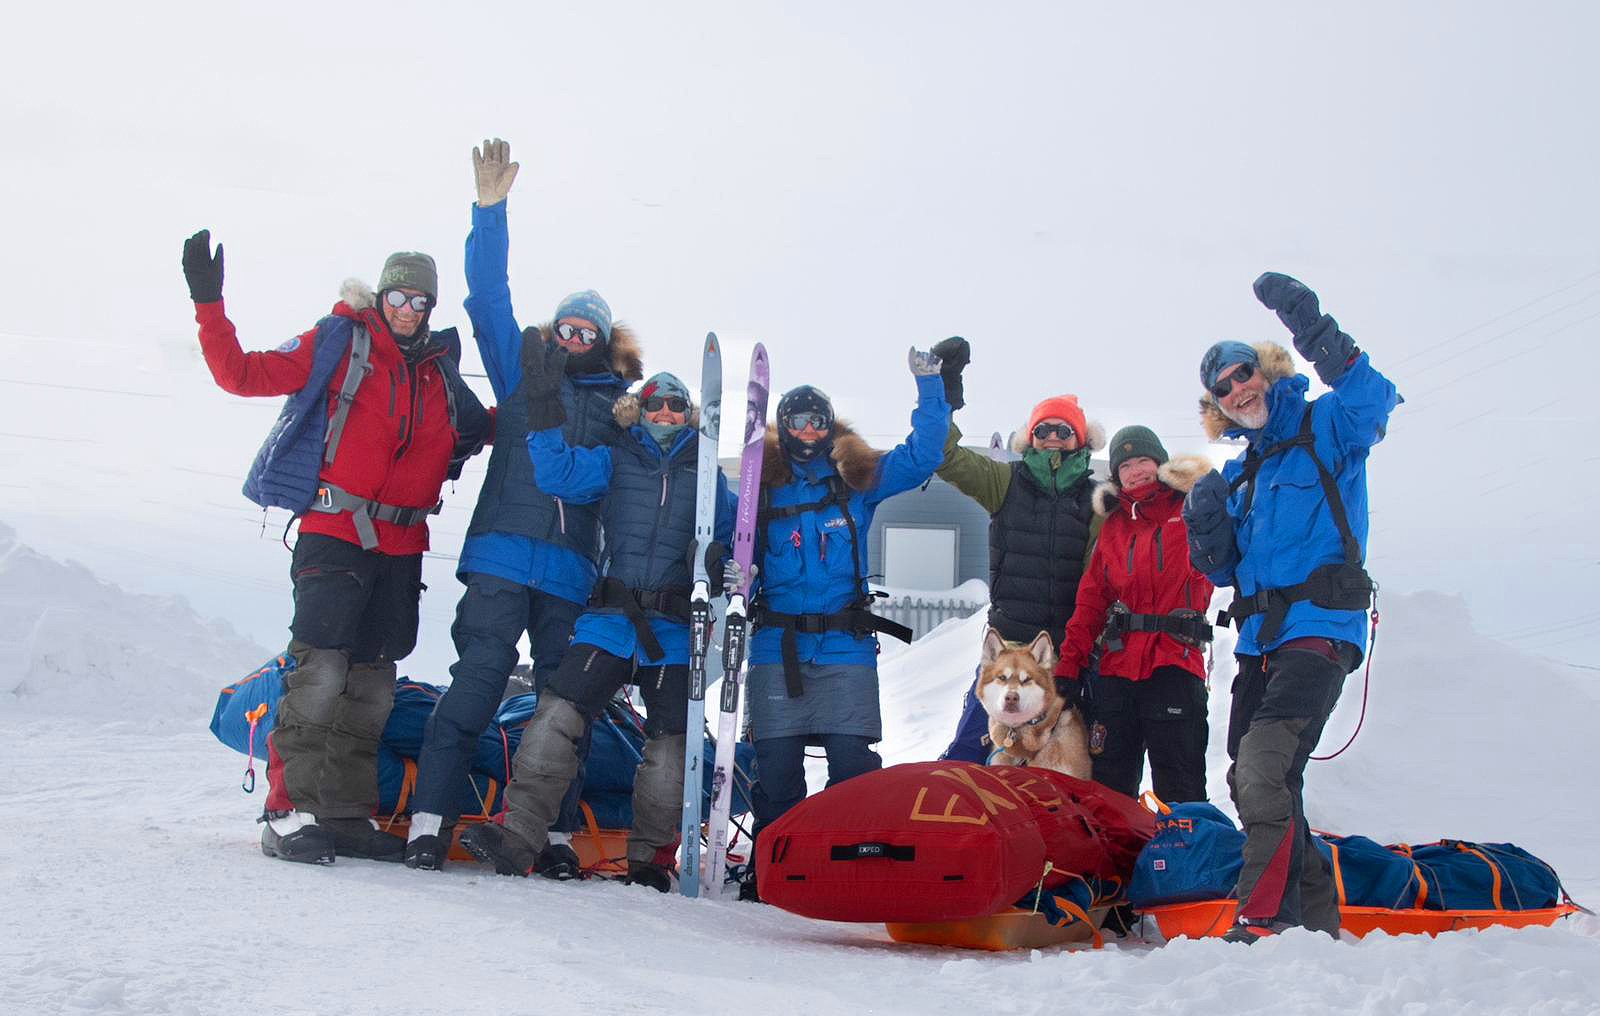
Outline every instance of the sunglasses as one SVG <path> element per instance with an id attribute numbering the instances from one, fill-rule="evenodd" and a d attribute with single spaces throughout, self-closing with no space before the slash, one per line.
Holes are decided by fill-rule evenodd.
<path id="1" fill-rule="evenodd" d="M 1234 373 L 1217 381 L 1208 387 L 1210 392 L 1216 399 L 1221 399 L 1229 395 L 1235 385 L 1247 382 L 1251 379 L 1255 372 L 1255 368 L 1247 362 L 1241 362 Z"/>
<path id="2" fill-rule="evenodd" d="M 1069 425 L 1064 423 L 1060 424 L 1039 423 L 1032 430 L 1033 437 L 1037 440 L 1045 440 L 1053 436 L 1064 440 L 1076 437 L 1076 431 Z"/>
<path id="3" fill-rule="evenodd" d="M 683 413 L 687 411 L 688 405 L 688 399 L 676 396 L 653 395 L 643 400 L 642 405 L 645 412 L 657 412 L 664 408 L 676 413 Z"/>
<path id="4" fill-rule="evenodd" d="M 789 431 L 799 432 L 805 430 L 808 426 L 817 431 L 824 431 L 828 429 L 828 420 L 823 414 L 812 412 L 801 412 L 788 415 L 783 422 Z"/>
<path id="5" fill-rule="evenodd" d="M 567 323 L 561 323 L 556 326 L 555 332 L 562 341 L 580 340 L 584 346 L 594 345 L 600 334 L 596 329 L 576 327 Z"/>
<path id="6" fill-rule="evenodd" d="M 422 313 L 427 311 L 432 302 L 428 296 L 422 295 L 409 296 L 398 290 L 389 290 L 384 295 L 385 302 L 392 308 L 398 310 L 408 305 L 413 312 Z"/>

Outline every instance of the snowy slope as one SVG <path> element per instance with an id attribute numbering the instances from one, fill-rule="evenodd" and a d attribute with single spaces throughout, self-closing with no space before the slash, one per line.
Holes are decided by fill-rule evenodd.
<path id="1" fill-rule="evenodd" d="M 469 865 L 429 874 L 347 859 L 323 870 L 263 859 L 251 819 L 261 803 L 237 789 L 242 759 L 204 731 L 215 687 L 256 661 L 257 649 L 175 601 L 125 594 L 82 569 L 44 559 L 7 538 L 0 590 L 7 603 L 76 610 L 76 625 L 38 625 L 26 651 L 5 656 L 0 695 L 0 878 L 0 993 L 6 1012 L 163 1014 L 726 1013 L 906 1014 L 1043 1013 L 1086 1007 L 1122 1013 L 1600 1013 L 1600 920 L 1586 917 L 1553 928 L 1334 943 L 1299 932 L 1247 949 L 1211 941 L 1010 955 L 968 954 L 892 944 L 880 926 L 823 924 L 750 904 L 687 901 L 611 884 L 563 885 L 486 877 Z M 1313 770 L 1312 805 L 1320 823 L 1421 839 L 1445 833 L 1511 837 L 1554 860 L 1580 900 L 1600 896 L 1592 793 L 1568 761 L 1600 715 L 1595 699 L 1517 655 L 1496 656 L 1474 636 L 1459 602 L 1421 595 L 1389 602 L 1368 724 L 1350 754 Z M 974 661 L 981 618 L 950 623 L 909 649 L 886 652 L 883 677 L 890 761 L 932 757 L 943 745 Z M 1502 731 L 1536 718 L 1545 733 L 1501 750 Z M 1537 693 L 1525 706 L 1497 690 L 1509 674 Z M 1328 738 L 1341 741 L 1355 720 L 1349 695 Z M 153 667 L 180 643 L 190 663 L 167 674 Z M 83 713 L 88 689 L 118 708 Z M 1219 739 L 1226 694 L 1213 695 L 1214 738 Z M 1221 780 L 1220 750 L 1213 747 L 1213 786 Z"/>

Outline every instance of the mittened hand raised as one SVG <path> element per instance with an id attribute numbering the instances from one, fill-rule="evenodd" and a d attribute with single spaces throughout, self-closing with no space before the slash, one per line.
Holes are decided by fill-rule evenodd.
<path id="1" fill-rule="evenodd" d="M 911 346 L 908 352 L 908 365 L 913 375 L 917 377 L 933 376 L 940 374 L 941 362 L 939 357 L 931 352 L 922 352 Z"/>
<path id="2" fill-rule="evenodd" d="M 211 252 L 209 230 L 202 229 L 185 241 L 183 249 L 182 266 L 193 302 L 197 304 L 215 303 L 221 300 L 223 283 L 223 246 L 219 243 L 213 256 Z"/>
<path id="3" fill-rule="evenodd" d="M 480 208 L 486 208 L 505 200 L 520 168 L 518 163 L 510 161 L 510 150 L 509 143 L 497 138 L 484 141 L 481 148 L 476 147 L 472 150 L 477 190 L 477 203 Z"/>
<path id="4" fill-rule="evenodd" d="M 1293 333 L 1298 335 L 1310 329 L 1321 317 L 1320 305 L 1315 293 L 1296 279 L 1282 273 L 1265 272 L 1253 284 L 1255 295 L 1264 306 L 1276 312 L 1280 320 Z"/>
<path id="5" fill-rule="evenodd" d="M 962 375 L 964 368 L 970 361 L 970 345 L 966 339 L 958 336 L 953 336 L 933 345 L 931 352 L 941 360 L 940 373 L 944 381 L 946 398 L 953 410 L 962 408 L 964 404 L 964 389 Z"/>

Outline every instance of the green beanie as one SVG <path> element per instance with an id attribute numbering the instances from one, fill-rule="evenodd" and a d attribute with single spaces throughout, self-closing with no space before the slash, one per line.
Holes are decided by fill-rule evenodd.
<path id="1" fill-rule="evenodd" d="M 379 278 L 377 289 L 379 293 L 398 288 L 413 289 L 423 292 L 436 304 L 438 299 L 438 274 L 434 260 L 428 255 L 417 252 L 396 252 L 387 258 Z"/>
<path id="2" fill-rule="evenodd" d="M 1169 456 L 1156 434 L 1148 428 L 1140 425 L 1131 425 L 1123 428 L 1116 432 L 1109 445 L 1111 476 L 1115 479 L 1121 464 L 1130 459 L 1140 457 L 1149 457 L 1159 465 L 1167 462 Z"/>

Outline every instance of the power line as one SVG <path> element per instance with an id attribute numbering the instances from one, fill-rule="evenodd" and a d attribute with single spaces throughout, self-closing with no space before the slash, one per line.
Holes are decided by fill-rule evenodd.
<path id="1" fill-rule="evenodd" d="M 1442 340 L 1398 360 L 1391 364 L 1391 368 L 1396 367 L 1429 353 L 1476 331 L 1510 317 L 1549 298 L 1571 290 L 1593 278 L 1600 277 L 1600 268 L 1574 282 L 1546 293 L 1504 313 Z"/>

